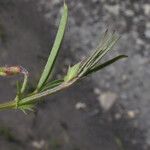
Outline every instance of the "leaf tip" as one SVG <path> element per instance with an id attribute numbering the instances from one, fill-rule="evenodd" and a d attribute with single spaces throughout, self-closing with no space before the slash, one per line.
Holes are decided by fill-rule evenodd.
<path id="1" fill-rule="evenodd" d="M 67 10 L 68 10 L 68 7 L 65 0 L 64 1 L 64 9 Z"/>

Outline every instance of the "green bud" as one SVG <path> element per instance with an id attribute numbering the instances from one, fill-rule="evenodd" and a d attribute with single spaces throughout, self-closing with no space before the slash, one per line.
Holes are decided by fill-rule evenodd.
<path id="1" fill-rule="evenodd" d="M 67 74 L 64 78 L 65 83 L 66 82 L 70 81 L 78 76 L 78 72 L 80 67 L 80 63 L 76 63 L 78 64 L 73 65 L 75 66 L 69 67 Z"/>

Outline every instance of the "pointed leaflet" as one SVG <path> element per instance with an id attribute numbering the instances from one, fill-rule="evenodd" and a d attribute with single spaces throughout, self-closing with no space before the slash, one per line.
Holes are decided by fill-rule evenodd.
<path id="1" fill-rule="evenodd" d="M 103 36 L 102 42 L 100 42 L 99 46 L 98 46 L 93 54 L 83 63 L 82 68 L 82 69 L 79 76 L 82 77 L 80 76 L 84 76 L 84 74 L 97 65 L 101 59 L 113 46 L 118 40 L 120 38 L 116 37 L 116 36 L 114 32 L 112 33 L 108 33 L 108 29 L 105 33 L 104 38 Z"/>
<path id="2" fill-rule="evenodd" d="M 107 49 L 110 50 L 110 48 L 109 47 L 112 42 L 113 38 L 113 34 L 107 32 L 106 35 L 105 34 L 103 41 L 102 39 L 103 43 L 99 45 L 101 46 L 96 50 L 95 54 L 96 53 L 94 56 L 91 56 L 92 58 L 90 62 L 88 62 L 88 64 L 86 66 L 87 70 L 88 70 L 93 67 L 96 63 L 97 62 L 99 61 L 101 56 L 102 56 L 103 53 L 107 51 Z"/>
<path id="3" fill-rule="evenodd" d="M 61 19 L 59 27 L 57 33 L 54 43 L 46 65 L 40 79 L 37 87 L 37 91 L 40 91 L 48 79 L 51 73 L 54 66 L 54 64 L 56 60 L 60 46 L 63 38 L 67 22 L 68 14 L 68 9 L 66 4 L 64 3 L 63 13 Z"/>
<path id="4" fill-rule="evenodd" d="M 72 80 L 78 76 L 78 74 L 81 64 L 81 62 L 80 62 L 76 64 L 71 67 L 69 67 L 67 74 L 64 78 L 64 81 L 67 82 L 71 81 Z"/>
<path id="5" fill-rule="evenodd" d="M 94 49 L 94 51 L 89 57 L 82 61 L 82 66 L 80 67 L 80 71 L 85 70 L 86 69 L 88 64 L 90 64 L 90 63 L 93 59 L 96 55 L 97 57 L 97 54 L 102 50 L 102 46 L 103 48 L 105 43 L 106 46 L 106 42 L 108 39 L 108 29 L 107 29 L 104 34 L 102 40 L 96 49 Z"/>
<path id="6" fill-rule="evenodd" d="M 112 59 L 107 61 L 108 62 L 101 63 L 103 64 L 98 65 L 92 69 L 85 73 L 87 74 L 83 75 L 86 76 L 90 74 L 98 71 L 106 67 L 119 60 L 125 58 L 129 56 L 124 55 L 120 55 Z"/>
<path id="7" fill-rule="evenodd" d="M 94 61 L 90 67 L 91 68 L 92 68 L 97 65 L 104 55 L 106 55 L 107 52 L 110 51 L 115 44 L 119 39 L 119 37 L 116 37 L 114 33 L 111 35 L 110 34 L 110 39 L 107 44 L 107 47 L 100 52 L 97 57 Z"/>
<path id="8" fill-rule="evenodd" d="M 27 113 L 27 111 L 34 111 L 35 106 L 33 105 L 35 104 L 24 104 L 26 105 L 19 106 L 18 109 L 19 109 L 25 113 L 26 115 Z"/>

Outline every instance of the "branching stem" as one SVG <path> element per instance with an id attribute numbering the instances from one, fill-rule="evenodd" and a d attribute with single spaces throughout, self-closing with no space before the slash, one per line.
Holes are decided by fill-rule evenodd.
<path id="1" fill-rule="evenodd" d="M 64 82 L 60 85 L 54 88 L 50 89 L 47 90 L 39 93 L 34 94 L 30 96 L 24 98 L 18 101 L 20 102 L 17 104 L 18 106 L 18 108 L 24 105 L 34 104 L 38 101 L 43 99 L 39 99 L 48 95 L 49 95 L 53 94 L 64 89 L 65 89 L 70 86 L 79 79 L 77 78 L 74 79 L 69 82 Z M 16 109 L 16 106 L 17 101 L 15 100 L 12 101 L 0 104 L 0 110 Z"/>

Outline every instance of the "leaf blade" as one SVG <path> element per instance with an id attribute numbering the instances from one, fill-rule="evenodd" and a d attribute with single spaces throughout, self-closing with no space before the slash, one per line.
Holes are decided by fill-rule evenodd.
<path id="1" fill-rule="evenodd" d="M 94 52 L 83 64 L 80 72 L 81 72 L 79 76 L 85 76 L 83 75 L 87 73 L 85 72 L 87 72 L 97 65 L 104 55 L 109 51 L 110 51 L 115 44 L 119 39 L 120 38 L 116 36 L 115 31 L 113 33 L 109 32 L 108 31 L 107 29 L 104 35 L 102 40 L 99 45 L 94 51 Z"/>
<path id="2" fill-rule="evenodd" d="M 59 26 L 56 36 L 52 49 L 49 56 L 48 60 L 46 64 L 43 72 L 37 86 L 37 91 L 41 90 L 41 89 L 48 79 L 50 74 L 51 74 L 53 68 L 58 54 L 60 46 L 62 42 L 64 35 L 67 22 L 68 14 L 68 8 L 66 4 L 64 3 L 63 11 Z"/>
<path id="3" fill-rule="evenodd" d="M 84 76 L 86 76 L 90 74 L 98 71 L 112 64 L 113 63 L 114 63 L 119 60 L 125 58 L 129 57 L 126 55 L 120 55 L 118 56 L 103 63 L 99 65 L 98 65 L 86 73 Z"/>

